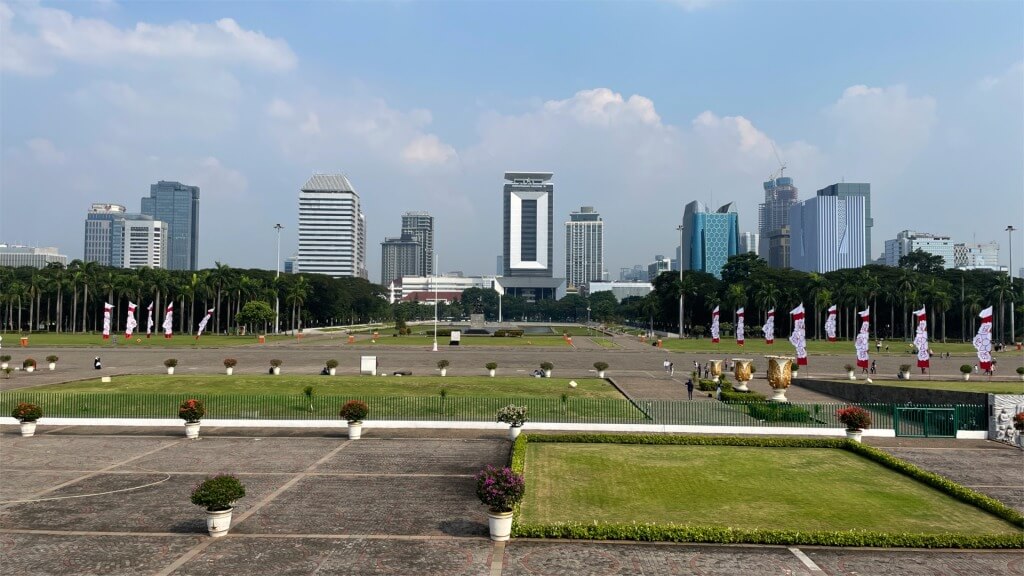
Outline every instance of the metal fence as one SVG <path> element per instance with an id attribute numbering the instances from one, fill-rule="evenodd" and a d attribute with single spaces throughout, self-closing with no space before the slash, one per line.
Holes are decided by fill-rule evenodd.
<path id="1" fill-rule="evenodd" d="M 7 415 L 19 401 L 41 405 L 45 417 L 84 418 L 177 418 L 179 404 L 190 397 L 204 400 L 207 419 L 336 420 L 341 405 L 352 398 L 368 402 L 370 420 L 493 421 L 499 408 L 511 404 L 528 407 L 528 421 L 555 423 L 626 423 L 680 425 L 842 428 L 835 412 L 849 403 L 730 403 L 707 401 L 655 401 L 612 399 L 483 397 L 315 396 L 311 400 L 303 395 L 209 395 L 114 393 L 66 393 L 9 391 L 0 393 L 0 407 Z M 944 415 L 951 412 L 951 430 L 987 430 L 986 408 L 982 405 L 918 407 L 945 409 Z M 860 404 L 873 415 L 873 428 L 896 428 L 897 423 L 910 424 L 914 419 L 905 412 L 908 406 L 891 404 Z"/>

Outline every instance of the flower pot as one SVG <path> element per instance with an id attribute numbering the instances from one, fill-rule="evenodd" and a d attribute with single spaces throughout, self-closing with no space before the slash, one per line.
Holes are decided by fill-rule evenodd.
<path id="1" fill-rule="evenodd" d="M 48 369 L 51 371 L 55 370 L 56 367 L 56 363 L 54 362 L 50 362 L 48 365 Z"/>
<path id="2" fill-rule="evenodd" d="M 495 377 L 496 370 L 492 370 L 494 369 L 487 371 L 489 372 L 489 376 L 493 378 L 494 377 Z"/>
<path id="3" fill-rule="evenodd" d="M 1023 381 L 1024 381 L 1024 374 L 1020 374 L 1019 377 L 1020 380 Z"/>
<path id="4" fill-rule="evenodd" d="M 509 439 L 513 441 L 520 435 L 522 427 L 520 426 L 510 426 L 509 431 Z"/>
<path id="5" fill-rule="evenodd" d="M 281 368 L 279 367 L 272 367 L 273 375 L 280 375 L 281 371 Z"/>
<path id="6" fill-rule="evenodd" d="M 206 515 L 207 525 L 210 536 L 216 538 L 226 536 L 230 528 L 232 516 L 233 507 L 226 510 L 216 511 L 206 511 Z"/>
<path id="7" fill-rule="evenodd" d="M 25 368 L 25 371 L 30 373 L 34 372 L 35 368 L 35 366 L 30 365 Z"/>
<path id="8" fill-rule="evenodd" d="M 175 370 L 175 368 L 173 367 L 167 367 L 167 374 L 169 375 L 173 375 Z"/>
<path id="9" fill-rule="evenodd" d="M 734 390 L 742 392 L 748 392 L 749 390 L 748 385 L 746 381 L 742 381 L 737 384 L 734 388 Z"/>
<path id="10" fill-rule="evenodd" d="M 330 376 L 335 376 L 336 374 L 336 368 L 330 368 L 329 367 L 328 372 Z"/>
<path id="11" fill-rule="evenodd" d="M 905 380 L 909 380 L 910 378 L 910 372 L 908 371 L 901 371 L 902 378 Z"/>
<path id="12" fill-rule="evenodd" d="M 440 372 L 441 377 L 445 377 L 447 373 L 447 369 L 446 368 L 442 368 L 441 367 Z"/>
<path id="13" fill-rule="evenodd" d="M 601 370 L 603 371 L 598 371 L 598 377 L 603 379 L 604 377 L 605 379 L 605 371 Z"/>
<path id="14" fill-rule="evenodd" d="M 544 370 L 544 373 L 546 378 L 550 378 L 552 373 L 552 370 Z"/>
<path id="15" fill-rule="evenodd" d="M 506 541 L 510 538 L 513 515 L 513 512 L 499 512 L 487 511 L 490 536 L 491 540 L 498 541 Z"/>
<path id="16" fill-rule="evenodd" d="M 362 422 L 357 422 L 349 421 L 348 424 L 348 436 L 350 440 L 360 439 L 361 437 Z"/>
<path id="17" fill-rule="evenodd" d="M 787 402 L 786 394 L 786 388 L 773 388 L 773 394 L 770 400 L 774 402 Z"/>
<path id="18" fill-rule="evenodd" d="M 230 376 L 233 375 L 233 367 L 226 367 L 225 372 L 226 370 L 226 375 Z"/>
<path id="19" fill-rule="evenodd" d="M 185 430 L 186 438 L 191 439 L 199 439 L 200 422 L 187 422 L 184 424 Z"/>
<path id="20" fill-rule="evenodd" d="M 1 363 L 0 364 L 0 370 L 3 370 L 8 368 L 9 366 L 8 362 L 3 362 Z"/>
<path id="21" fill-rule="evenodd" d="M 36 421 L 22 421 L 20 424 L 21 429 L 21 433 L 23 437 L 31 437 L 34 435 L 37 423 Z"/>
<path id="22" fill-rule="evenodd" d="M 791 378 L 795 378 L 799 377 L 799 371 L 797 370 L 792 370 L 791 373 Z"/>
<path id="23" fill-rule="evenodd" d="M 848 429 L 844 432 L 846 432 L 846 438 L 854 441 L 860 443 L 862 439 L 863 430 L 857 429 L 852 430 Z"/>
<path id="24" fill-rule="evenodd" d="M 965 381 L 969 381 L 970 377 L 970 373 L 962 373 L 962 380 Z"/>
<path id="25" fill-rule="evenodd" d="M 856 376 L 854 371 L 852 370 L 851 370 L 847 372 L 848 379 L 851 380 L 856 380 Z"/>

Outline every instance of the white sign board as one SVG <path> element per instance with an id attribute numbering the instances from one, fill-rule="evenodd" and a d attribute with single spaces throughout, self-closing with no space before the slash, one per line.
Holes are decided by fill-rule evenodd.
<path id="1" fill-rule="evenodd" d="M 450 335 L 450 340 L 449 344 L 455 346 L 459 345 L 461 337 L 461 331 L 453 330 Z"/>
<path id="2" fill-rule="evenodd" d="M 360 369 L 360 374 L 365 375 L 376 375 L 377 371 L 377 360 L 376 356 L 361 356 Z"/>

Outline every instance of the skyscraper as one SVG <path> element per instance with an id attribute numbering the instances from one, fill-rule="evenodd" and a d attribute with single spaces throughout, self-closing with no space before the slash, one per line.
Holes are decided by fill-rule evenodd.
<path id="1" fill-rule="evenodd" d="M 170 239 L 167 248 L 167 268 L 174 270 L 198 270 L 199 211 L 200 187 L 186 185 L 172 181 L 159 181 L 151 186 L 149 197 L 143 197 L 141 201 L 141 213 L 166 223 Z"/>
<path id="2" fill-rule="evenodd" d="M 387 238 L 381 243 L 382 251 L 381 285 L 387 287 L 392 281 L 400 279 L 404 276 L 422 276 L 419 272 L 422 268 L 422 247 L 417 238 L 410 234 L 404 233 L 398 238 Z"/>
<path id="3" fill-rule="evenodd" d="M 417 211 L 402 213 L 402 223 L 401 232 L 403 236 L 410 235 L 419 242 L 421 253 L 419 259 L 419 269 L 411 275 L 418 276 L 430 276 L 434 274 L 434 217 L 427 212 Z"/>
<path id="4" fill-rule="evenodd" d="M 867 263 L 867 253 L 865 248 L 866 220 L 865 197 L 858 195 L 843 196 L 829 195 L 820 195 L 790 207 L 790 261 L 792 268 L 803 271 L 822 273 L 840 269 L 861 267 Z"/>
<path id="5" fill-rule="evenodd" d="M 353 188 L 346 176 L 339 174 L 313 174 L 302 187 L 299 194 L 298 254 L 296 266 L 298 272 L 326 274 L 335 277 L 366 277 L 365 253 L 366 249 L 366 220 L 361 210 L 359 196 Z"/>
<path id="6" fill-rule="evenodd" d="M 503 274 L 501 285 L 508 295 L 521 296 L 530 301 L 555 297 L 555 292 L 563 280 L 553 278 L 552 259 L 553 185 L 550 181 L 554 173 L 544 172 L 505 172 L 504 177 L 503 197 L 504 201 Z"/>
<path id="7" fill-rule="evenodd" d="M 114 220 L 124 218 L 126 211 L 125 206 L 114 204 L 93 203 L 87 215 L 85 223 L 84 254 L 84 262 L 97 262 L 106 266 L 112 266 L 111 241 L 112 225 Z"/>
<path id="8" fill-rule="evenodd" d="M 760 238 L 760 233 L 741 232 L 739 238 L 739 253 L 758 253 Z"/>
<path id="9" fill-rule="evenodd" d="M 565 222 L 565 270 L 567 286 L 584 287 L 591 281 L 605 280 L 604 263 L 603 220 L 593 207 L 583 205 L 579 212 L 571 212 L 569 221 Z"/>
<path id="10" fill-rule="evenodd" d="M 885 241 L 885 249 L 884 258 L 886 266 L 897 267 L 901 258 L 917 250 L 921 250 L 927 253 L 943 257 L 945 268 L 954 268 L 954 243 L 950 237 L 904 230 L 897 234 L 895 239 Z"/>
<path id="11" fill-rule="evenodd" d="M 869 183 L 837 183 L 826 187 L 817 191 L 817 196 L 829 196 L 843 198 L 855 197 L 860 197 L 864 198 L 864 204 L 865 232 L 864 236 L 865 252 L 866 258 L 870 260 L 872 253 L 871 234 L 871 230 L 873 226 L 873 220 L 871 216 L 871 195 Z"/>
<path id="12" fill-rule="evenodd" d="M 769 262 L 772 267 L 784 268 L 790 266 L 784 247 L 789 247 L 788 237 L 782 238 L 785 234 L 784 230 L 789 224 L 789 208 L 798 201 L 798 190 L 793 184 L 793 178 L 779 176 L 763 183 L 765 201 L 759 207 L 759 217 L 758 228 L 759 238 L 758 255 L 763 259 Z M 771 244 L 774 236 L 777 253 L 771 255 Z M 780 263 L 777 266 L 771 262 Z"/>
<path id="13" fill-rule="evenodd" d="M 111 256 L 110 265 L 117 267 L 138 269 L 143 267 L 156 268 L 166 267 L 168 259 L 168 224 L 145 215 L 135 214 L 128 214 L 113 221 L 111 228 Z"/>
<path id="14" fill-rule="evenodd" d="M 729 257 L 739 253 L 739 235 L 738 216 L 733 203 L 728 203 L 712 213 L 702 202 L 694 201 L 685 206 L 683 221 L 682 248 L 680 256 L 680 265 L 683 270 L 703 271 L 720 278 L 721 272 Z"/>

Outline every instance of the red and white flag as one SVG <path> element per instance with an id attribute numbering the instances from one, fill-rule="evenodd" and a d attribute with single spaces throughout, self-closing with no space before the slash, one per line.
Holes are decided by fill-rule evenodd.
<path id="1" fill-rule="evenodd" d="M 914 344 L 917 349 L 918 360 L 917 365 L 920 368 L 928 368 L 930 363 L 930 356 L 927 329 L 927 317 L 924 305 L 921 309 L 914 312 L 915 317 L 917 321 L 917 326 Z"/>
<path id="2" fill-rule="evenodd" d="M 990 371 L 992 367 L 992 320 L 993 308 L 990 306 L 980 312 L 981 324 L 973 341 L 979 361 L 979 369 L 986 371 Z"/>
<path id="3" fill-rule="evenodd" d="M 797 360 L 797 366 L 808 365 L 806 346 L 805 315 L 804 305 L 802 303 L 790 312 L 793 323 L 793 331 L 789 339 L 791 343 L 795 348 Z"/>
<path id="4" fill-rule="evenodd" d="M 833 305 L 828 308 L 826 321 L 824 326 L 828 341 L 832 342 L 836 341 L 837 334 L 836 331 L 837 325 L 836 321 L 837 313 L 837 305 Z"/>
<path id="5" fill-rule="evenodd" d="M 153 302 L 147 307 L 148 313 L 147 328 L 146 335 L 148 339 L 151 336 L 154 324 L 153 312 L 154 310 L 154 303 Z"/>
<path id="6" fill-rule="evenodd" d="M 716 306 L 712 312 L 712 317 L 711 334 L 713 343 L 719 343 L 720 339 L 719 316 L 719 306 Z"/>
<path id="7" fill-rule="evenodd" d="M 737 311 L 736 338 L 737 344 L 743 347 L 744 343 L 744 331 L 745 333 L 744 319 L 745 309 L 741 306 Z"/>
<path id="8" fill-rule="evenodd" d="M 166 310 L 165 317 L 162 326 L 164 330 L 164 337 L 168 339 L 172 338 L 173 330 L 173 301 L 167 305 Z"/>
<path id="9" fill-rule="evenodd" d="M 105 340 L 110 338 L 111 320 L 113 305 L 106 303 L 104 305 L 103 336 L 104 341 Z"/>
<path id="10" fill-rule="evenodd" d="M 764 335 L 766 344 L 773 344 L 774 340 L 774 320 L 775 311 L 773 307 L 767 313 L 767 318 L 763 328 Z"/>
<path id="11" fill-rule="evenodd" d="M 200 321 L 195 339 L 198 340 L 201 335 L 205 329 L 214 311 L 214 308 L 209 308 L 207 312 L 203 319 Z"/>
<path id="12" fill-rule="evenodd" d="M 855 341 L 855 347 L 857 359 L 857 366 L 866 370 L 869 366 L 869 353 L 868 355 L 869 343 L 870 307 L 858 313 L 861 319 L 861 326 Z"/>
<path id="13" fill-rule="evenodd" d="M 125 331 L 125 338 L 126 340 L 130 339 L 135 329 L 138 325 L 135 316 L 137 305 L 129 300 Z"/>

